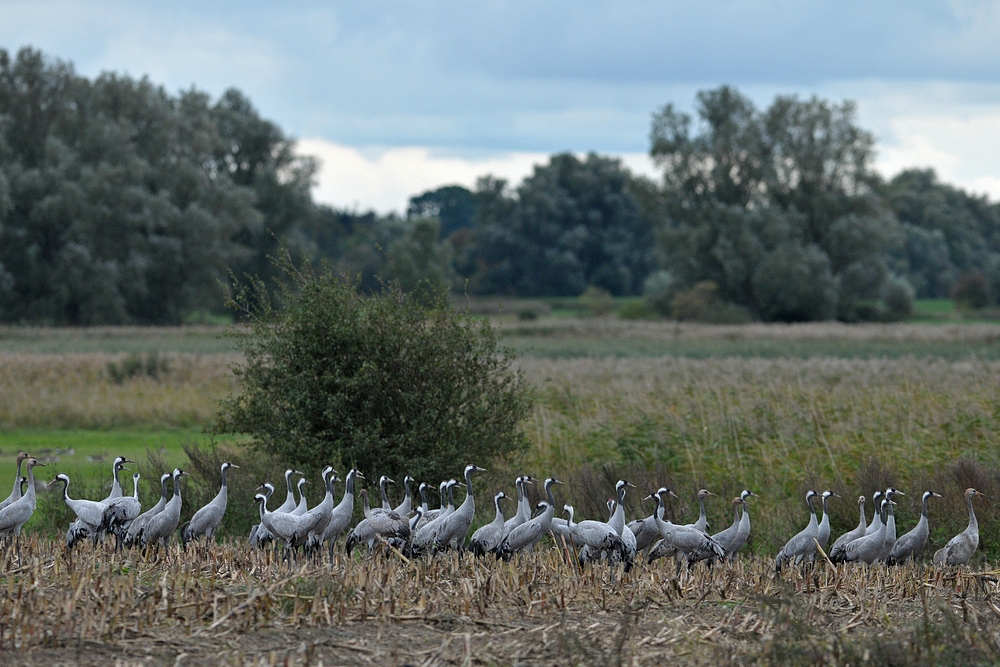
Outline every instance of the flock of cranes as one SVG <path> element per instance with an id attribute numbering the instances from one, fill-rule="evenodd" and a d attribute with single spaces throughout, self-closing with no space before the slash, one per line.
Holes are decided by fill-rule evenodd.
<path id="1" fill-rule="evenodd" d="M 813 489 L 806 493 L 806 502 L 809 508 L 809 520 L 807 526 L 787 542 L 777 556 L 775 564 L 778 574 L 788 562 L 815 561 L 818 553 L 824 553 L 832 563 L 860 563 L 869 565 L 880 562 L 892 565 L 915 559 L 923 552 L 929 539 L 928 500 L 941 495 L 931 491 L 923 493 L 921 516 L 914 528 L 898 538 L 893 506 L 896 504 L 892 497 L 906 495 L 892 486 L 883 491 L 876 491 L 872 498 L 875 509 L 872 520 L 867 523 L 865 511 L 865 496 L 858 496 L 859 520 L 858 526 L 837 538 L 826 554 L 825 550 L 830 537 L 830 526 L 827 505 L 829 498 L 840 496 L 828 490 L 819 495 Z M 934 554 L 933 563 L 939 567 L 964 565 L 968 564 L 979 545 L 979 531 L 972 498 L 984 495 L 972 487 L 964 493 L 969 519 L 968 526 Z M 817 495 L 821 498 L 822 518 L 818 521 L 813 503 Z"/>
<path id="2" fill-rule="evenodd" d="M 750 499 L 758 495 L 746 490 L 732 500 L 733 522 L 725 529 L 709 535 L 705 500 L 716 495 L 705 489 L 698 491 L 699 517 L 694 523 L 679 525 L 664 518 L 667 499 L 677 495 L 665 486 L 645 497 L 656 505 L 650 516 L 626 523 L 625 498 L 632 483 L 618 480 L 614 497 L 608 501 L 608 521 L 576 520 L 573 505 L 563 504 L 558 517 L 554 487 L 563 483 L 552 476 L 543 481 L 545 499 L 532 508 L 526 488 L 538 480 L 526 474 L 515 479 L 516 500 L 499 491 L 493 497 L 494 520 L 477 529 L 465 544 L 476 513 L 473 476 L 484 469 L 471 464 L 464 469 L 464 482 L 451 479 L 439 484 L 440 507 L 428 508 L 426 482 L 418 485 L 419 503 L 414 500 L 412 476 L 404 477 L 405 499 L 394 508 L 389 501 L 388 485 L 396 482 L 384 475 L 379 480 L 381 506 L 371 507 L 367 490 L 360 489 L 364 518 L 352 527 L 356 481 L 365 479 L 361 472 L 352 468 L 342 481 L 330 465 L 321 474 L 325 494 L 321 502 L 309 508 L 304 492 L 307 478 L 295 469 L 285 470 L 285 501 L 273 511 L 266 507 L 276 488 L 267 482 L 255 494 L 260 521 L 252 530 L 249 541 L 254 548 L 280 541 L 288 558 L 300 549 L 315 555 L 328 548 L 332 559 L 337 538 L 344 533 L 346 553 L 365 545 L 370 553 L 383 544 L 410 558 L 446 550 L 471 551 L 478 556 L 492 555 L 505 560 L 532 549 L 548 534 L 564 548 L 572 550 L 581 566 L 596 562 L 621 563 L 628 571 L 642 552 L 647 563 L 673 556 L 677 568 L 734 559 L 750 538 Z M 239 467 L 228 462 L 221 465 L 221 488 L 214 498 L 180 526 L 183 469 L 161 474 L 161 496 L 155 505 L 142 513 L 138 492 L 139 473 L 133 474 L 133 494 L 125 495 L 119 476 L 132 461 L 119 456 L 112 464 L 113 485 L 109 496 L 99 501 L 71 498 L 69 475 L 58 473 L 49 486 L 61 483 L 63 500 L 77 517 L 66 533 L 67 548 L 89 538 L 95 544 L 109 533 L 116 537 L 116 546 L 165 546 L 178 529 L 183 546 L 202 537 L 212 540 L 228 504 L 228 471 Z M 786 543 L 775 559 L 778 574 L 787 563 L 814 562 L 819 553 L 833 562 L 898 564 L 920 556 L 929 538 L 928 500 L 941 495 L 928 491 L 923 494 L 921 518 L 912 530 L 897 538 L 893 497 L 906 495 L 892 487 L 872 495 L 876 510 L 870 523 L 866 520 L 864 495 L 858 498 L 859 524 L 826 549 L 831 533 L 827 502 L 838 495 L 830 491 L 806 493 L 809 524 Z M 34 468 L 44 465 L 23 451 L 18 456 L 14 488 L 8 498 L 0 503 L 0 535 L 17 537 L 36 506 Z M 935 566 L 967 565 L 979 545 L 979 533 L 972 498 L 984 495 L 971 488 L 965 492 L 970 525 L 932 556 Z M 454 488 L 466 487 L 464 501 L 455 507 Z M 501 501 L 515 500 L 514 513 L 507 519 Z M 345 482 L 341 501 L 336 502 L 336 483 Z M 823 514 L 818 520 L 814 500 L 819 496 Z M 26 461 L 26 477 L 20 476 Z"/>

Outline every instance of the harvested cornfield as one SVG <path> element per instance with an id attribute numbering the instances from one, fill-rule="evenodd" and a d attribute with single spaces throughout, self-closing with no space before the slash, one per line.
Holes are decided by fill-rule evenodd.
<path id="1" fill-rule="evenodd" d="M 834 568 L 825 562 L 775 578 L 772 561 L 759 558 L 674 574 L 673 562 L 661 561 L 624 573 L 618 568 L 598 567 L 582 570 L 551 546 L 508 563 L 447 554 L 413 563 L 392 552 L 366 559 L 348 559 L 338 552 L 333 561 L 288 563 L 275 551 L 251 551 L 236 543 L 148 554 L 89 547 L 66 554 L 58 543 L 33 538 L 4 553 L 0 583 L 0 662 L 10 665 L 358 665 L 743 664 L 884 664 L 991 663 L 1000 659 L 1000 613 L 996 572 L 937 571 L 923 565 L 893 568 Z"/>

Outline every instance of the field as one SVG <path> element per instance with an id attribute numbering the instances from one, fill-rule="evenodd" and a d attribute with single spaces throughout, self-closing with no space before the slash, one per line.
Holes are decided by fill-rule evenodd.
<path id="1" fill-rule="evenodd" d="M 682 498 L 667 509 L 674 521 L 694 520 L 696 490 L 705 486 L 721 496 L 707 507 L 715 529 L 731 521 L 728 499 L 746 487 L 762 495 L 752 508 L 754 531 L 742 565 L 673 576 L 672 567 L 640 568 L 623 579 L 603 567 L 579 573 L 550 548 L 519 566 L 447 560 L 408 565 L 397 558 L 289 568 L 230 541 L 210 554 L 172 553 L 168 558 L 81 550 L 69 561 L 50 539 L 66 524 L 62 502 L 44 493 L 19 556 L 7 551 L 0 591 L 0 661 L 170 664 L 223 664 L 533 664 L 652 664 L 672 659 L 695 664 L 860 663 L 866 650 L 874 663 L 927 664 L 944 661 L 990 664 L 1000 659 L 994 564 L 1000 557 L 1000 395 L 1000 327 L 986 323 L 712 326 L 563 316 L 531 320 L 501 317 L 499 325 L 538 401 L 524 428 L 532 445 L 524 455 L 481 478 L 484 489 L 511 491 L 518 470 L 565 479 L 558 502 L 572 502 L 584 518 L 600 518 L 614 481 L 623 475 L 640 488 L 626 499 L 629 518 L 651 512 L 640 496 L 665 483 Z M 179 329 L 0 329 L 0 473 L 13 477 L 13 456 L 22 448 L 48 460 L 39 477 L 68 472 L 80 496 L 93 497 L 109 482 L 109 457 L 124 455 L 142 462 L 144 506 L 157 494 L 154 466 L 185 463 L 184 444 L 205 446 L 218 400 L 236 389 L 229 369 L 241 359 L 216 327 Z M 806 522 L 802 495 L 809 487 L 839 492 L 830 507 L 835 534 L 857 523 L 856 496 L 892 484 L 908 493 L 896 509 L 901 531 L 914 525 L 921 491 L 931 488 L 945 496 L 931 507 L 932 549 L 966 525 L 960 490 L 973 485 L 989 496 L 976 507 L 983 539 L 972 578 L 927 569 L 860 572 L 821 566 L 805 580 L 800 572 L 774 581 L 770 561 L 780 545 Z M 241 536 L 253 511 L 234 492 L 229 532 Z M 241 446 L 231 438 L 215 440 L 224 451 Z M 44 614 L 51 634 L 28 622 Z"/>

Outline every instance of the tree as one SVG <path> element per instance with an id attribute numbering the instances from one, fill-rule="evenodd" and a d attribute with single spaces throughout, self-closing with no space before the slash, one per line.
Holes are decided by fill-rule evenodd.
<path id="1" fill-rule="evenodd" d="M 438 291 L 426 306 L 394 284 L 373 295 L 364 295 L 356 281 L 346 280 L 328 270 L 296 269 L 287 253 L 276 263 L 288 280 L 279 293 L 281 307 L 274 306 L 265 285 L 257 278 L 238 283 L 230 304 L 244 312 L 249 328 L 232 332 L 246 360 L 233 370 L 242 390 L 223 401 L 215 431 L 251 434 L 255 444 L 293 465 L 357 467 L 374 478 L 383 473 L 405 473 L 432 480 L 452 475 L 466 461 L 487 462 L 524 449 L 527 441 L 517 426 L 530 409 L 529 395 L 521 375 L 511 368 L 511 354 L 498 346 L 498 336 L 487 320 L 475 320 L 456 311 L 445 294 Z"/>
<path id="2" fill-rule="evenodd" d="M 590 154 L 582 160 L 569 153 L 551 156 L 549 164 L 538 167 L 517 189 L 514 197 L 507 193 L 505 182 L 493 179 L 482 180 L 477 189 L 476 229 L 466 258 L 462 262 L 474 290 L 481 293 L 577 296 L 591 284 L 615 295 L 640 294 L 645 277 L 656 266 L 652 218 L 632 190 L 636 180 L 616 159 Z"/>
<path id="3" fill-rule="evenodd" d="M 880 183 L 871 167 L 873 136 L 854 125 L 854 107 L 850 102 L 838 105 L 814 98 L 805 101 L 780 95 L 764 113 L 732 87 L 698 93 L 700 127 L 695 134 L 691 117 L 668 105 L 653 118 L 650 153 L 664 171 L 664 204 L 668 221 L 660 239 L 666 267 L 686 287 L 709 279 L 718 285 L 721 298 L 746 307 L 759 318 L 788 320 L 838 318 L 853 319 L 860 301 L 878 297 L 887 275 L 886 250 L 896 236 L 897 224 L 875 191 Z"/>
<path id="4" fill-rule="evenodd" d="M 437 295 L 450 287 L 455 275 L 451 263 L 450 247 L 445 243 L 439 242 L 441 223 L 437 218 L 419 218 L 409 221 L 410 225 L 405 234 L 390 244 L 386 253 L 386 264 L 382 274 L 384 279 L 397 283 L 403 292 L 413 294 L 416 299 L 423 303 L 432 303 Z"/>
<path id="5" fill-rule="evenodd" d="M 471 227 L 476 213 L 476 198 L 473 192 L 464 187 L 456 185 L 452 185 L 435 189 L 410 198 L 407 213 L 407 218 L 417 218 L 436 217 L 441 221 L 440 233 L 443 238 L 449 237 L 457 231 Z"/>

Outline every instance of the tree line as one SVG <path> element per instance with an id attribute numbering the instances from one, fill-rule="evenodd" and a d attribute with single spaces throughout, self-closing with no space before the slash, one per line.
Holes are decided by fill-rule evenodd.
<path id="1" fill-rule="evenodd" d="M 857 124 L 853 104 L 780 95 L 764 110 L 731 86 L 700 92 L 693 117 L 668 105 L 653 115 L 650 153 L 664 175 L 655 181 L 632 174 L 614 157 L 557 153 L 517 185 L 486 175 L 471 189 L 450 185 L 414 196 L 404 216 L 339 210 L 315 203 L 310 193 L 318 168 L 275 123 L 263 118 L 244 94 L 232 88 L 216 100 L 195 88 L 173 95 L 148 80 L 108 73 L 91 80 L 31 48 L 0 54 L 0 322 L 47 324 L 177 324 L 225 314 L 225 295 L 232 276 L 258 276 L 272 284 L 279 279 L 268 259 L 283 247 L 299 262 L 327 263 L 371 291 L 396 282 L 404 291 L 431 294 L 442 288 L 481 295 L 574 296 L 595 288 L 615 296 L 644 295 L 655 310 L 675 316 L 773 320 L 868 319 L 906 310 L 914 297 L 960 296 L 976 307 L 993 303 L 1000 291 L 1000 206 L 939 181 L 930 170 L 909 170 L 886 182 L 873 170 L 874 138 Z"/>

